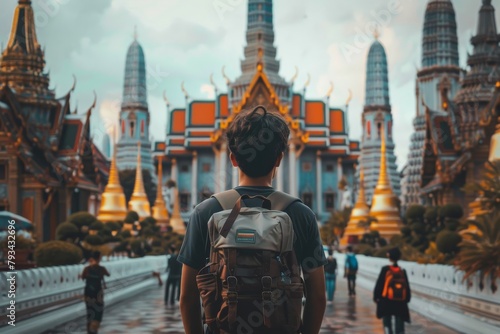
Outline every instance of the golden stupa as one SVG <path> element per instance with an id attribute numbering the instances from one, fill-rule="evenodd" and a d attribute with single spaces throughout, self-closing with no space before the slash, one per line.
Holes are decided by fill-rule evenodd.
<path id="1" fill-rule="evenodd" d="M 185 228 L 184 221 L 181 216 L 179 199 L 178 190 L 177 183 L 173 190 L 173 198 L 174 202 L 172 216 L 170 219 L 170 225 L 173 229 L 173 231 L 178 233 L 181 234 L 185 234 Z M 173 160 L 172 158 L 172 163 L 173 167 L 177 163 L 175 158 Z"/>
<path id="2" fill-rule="evenodd" d="M 390 183 L 387 172 L 386 153 L 385 128 L 381 128 L 382 139 L 381 148 L 380 175 L 376 186 L 372 200 L 372 204 L 369 215 L 377 219 L 377 221 L 371 223 L 370 229 L 373 231 L 378 231 L 383 238 L 390 239 L 392 236 L 400 234 L 401 223 L 401 219 L 396 196 L 393 192 Z"/>
<path id="3" fill-rule="evenodd" d="M 367 220 L 370 215 L 370 209 L 366 203 L 365 191 L 364 186 L 364 172 L 362 166 L 360 169 L 360 185 L 358 197 L 353 209 L 352 208 L 350 219 L 345 230 L 343 238 L 341 240 L 341 245 L 344 246 L 348 244 L 350 236 L 357 236 L 359 240 L 365 232 L 364 228 L 363 228 L 358 225 L 360 221 Z"/>
<path id="4" fill-rule="evenodd" d="M 156 219 L 157 223 L 166 227 L 169 222 L 169 216 L 163 196 L 162 191 L 162 182 L 163 178 L 162 169 L 162 157 L 161 154 L 158 158 L 158 177 L 157 192 L 157 196 L 154 205 L 152 209 L 152 217 Z"/>
<path id="5" fill-rule="evenodd" d="M 97 219 L 102 222 L 112 222 L 121 221 L 125 219 L 127 213 L 126 200 L 122 187 L 120 184 L 117 166 L 116 163 L 116 144 L 114 147 L 111 163 L 109 178 L 108 183 L 105 188 L 104 192 L 101 196 L 101 200 L 100 207 Z"/>
<path id="6" fill-rule="evenodd" d="M 140 141 L 138 144 L 138 152 L 136 174 L 135 183 L 133 192 L 130 200 L 128 204 L 129 211 L 135 211 L 138 215 L 141 220 L 150 216 L 151 216 L 150 204 L 144 189 L 143 178 L 142 174 L 141 161 L 141 154 Z"/>

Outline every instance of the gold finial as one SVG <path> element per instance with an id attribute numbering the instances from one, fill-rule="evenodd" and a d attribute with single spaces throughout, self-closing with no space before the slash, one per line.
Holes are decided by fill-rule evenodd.
<path id="1" fill-rule="evenodd" d="M 346 101 L 346 106 L 348 106 L 349 105 L 351 101 L 353 96 L 352 93 L 351 89 L 349 89 L 348 92 L 349 93 L 348 97 Z"/>
<path id="2" fill-rule="evenodd" d="M 167 109 L 170 105 L 170 103 L 166 95 L 166 91 L 164 89 L 163 94 L 163 98 L 165 103 L 167 107 Z"/>
<path id="3" fill-rule="evenodd" d="M 307 79 L 304 85 L 304 89 L 308 87 L 310 83 L 311 79 L 311 77 L 309 73 L 307 75 Z"/>
<path id="4" fill-rule="evenodd" d="M 373 34 L 375 39 L 378 40 L 380 36 L 380 33 L 377 25 L 374 30 L 374 33 Z"/>
<path id="5" fill-rule="evenodd" d="M 134 27 L 134 36 L 133 34 L 134 41 L 137 41 L 138 37 L 137 26 L 136 24 Z"/>
<path id="6" fill-rule="evenodd" d="M 213 76 L 213 72 L 210 76 L 210 82 L 212 86 L 213 86 L 216 93 L 217 95 L 218 88 L 214 81 Z"/>
<path id="7" fill-rule="evenodd" d="M 295 72 L 292 78 L 291 79 L 291 83 L 294 83 L 298 76 L 299 72 L 298 68 L 299 67 L 295 66 Z"/>
<path id="8" fill-rule="evenodd" d="M 150 206 L 149 201 L 145 192 L 142 173 L 141 160 L 141 143 L 142 142 L 138 141 L 138 151 L 137 162 L 136 175 L 133 193 L 129 202 L 129 209 L 137 212 L 140 218 L 143 219 L 150 216 Z"/>
<path id="9" fill-rule="evenodd" d="M 157 223 L 162 224 L 167 224 L 169 220 L 169 216 L 168 211 L 165 204 L 162 191 L 163 175 L 162 171 L 163 165 L 162 160 L 164 155 L 158 155 L 158 175 L 157 192 L 157 196 L 154 205 L 152 209 L 152 216 L 156 219 Z"/>
<path id="10" fill-rule="evenodd" d="M 189 101 L 189 95 L 184 86 L 184 80 L 181 84 L 181 89 L 187 101 L 188 99 Z"/>
<path id="11" fill-rule="evenodd" d="M 328 90 L 326 94 L 326 98 L 330 98 L 331 95 L 334 89 L 334 85 L 332 81 L 330 81 L 330 85 Z"/>
<path id="12" fill-rule="evenodd" d="M 225 66 L 223 66 L 222 69 L 222 74 L 225 80 L 227 85 L 229 85 L 231 82 L 229 78 L 227 76 L 225 72 Z"/>

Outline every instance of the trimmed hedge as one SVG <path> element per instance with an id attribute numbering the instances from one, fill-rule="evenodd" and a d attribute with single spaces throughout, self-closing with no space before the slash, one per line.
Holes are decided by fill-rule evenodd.
<path id="1" fill-rule="evenodd" d="M 83 212 L 77 212 L 73 214 L 68 217 L 67 222 L 75 224 L 80 230 L 83 226 L 89 226 L 93 223 L 97 221 L 96 217 L 87 212 L 81 211 Z"/>
<path id="2" fill-rule="evenodd" d="M 79 230 L 77 226 L 75 224 L 66 222 L 65 223 L 59 224 L 56 229 L 56 239 L 59 240 L 63 240 L 76 238 L 79 234 Z"/>
<path id="3" fill-rule="evenodd" d="M 452 254 L 458 252 L 459 248 L 459 243 L 461 242 L 462 238 L 458 233 L 453 231 L 444 230 L 437 234 L 436 240 L 436 244 L 438 249 L 441 253 L 448 254 Z"/>
<path id="4" fill-rule="evenodd" d="M 84 241 L 89 244 L 95 246 L 102 245 L 104 242 L 103 238 L 101 236 L 97 235 L 89 235 L 85 237 Z"/>
<path id="5" fill-rule="evenodd" d="M 80 263 L 83 257 L 81 249 L 71 243 L 62 241 L 49 241 L 40 244 L 35 250 L 35 261 L 38 267 L 56 266 L 63 265 L 71 265 Z"/>

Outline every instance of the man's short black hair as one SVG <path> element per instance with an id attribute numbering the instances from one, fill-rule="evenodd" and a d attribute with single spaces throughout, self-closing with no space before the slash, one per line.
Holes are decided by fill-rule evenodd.
<path id="1" fill-rule="evenodd" d="M 399 248 L 397 247 L 390 249 L 387 253 L 390 260 L 395 261 L 399 261 L 401 257 L 401 252 Z"/>
<path id="2" fill-rule="evenodd" d="M 285 120 L 277 112 L 268 112 L 266 108 L 262 106 L 258 106 L 253 109 L 242 111 L 235 117 L 229 126 L 226 135 L 229 148 L 234 155 L 242 172 L 251 177 L 255 178 L 264 176 L 270 173 L 282 153 L 286 151 L 290 130 Z"/>
<path id="3" fill-rule="evenodd" d="M 348 252 L 352 252 L 353 250 L 352 246 L 347 246 L 347 250 Z"/>
<path id="4" fill-rule="evenodd" d="M 96 260 L 96 261 L 100 261 L 99 260 L 101 256 L 101 252 L 99 251 L 93 251 L 91 254 L 90 258 L 92 258 Z"/>

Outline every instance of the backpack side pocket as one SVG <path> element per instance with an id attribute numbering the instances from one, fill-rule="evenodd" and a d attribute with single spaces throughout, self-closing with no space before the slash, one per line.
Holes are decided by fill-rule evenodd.
<path id="1" fill-rule="evenodd" d="M 211 329 L 215 329 L 216 325 L 217 314 L 221 307 L 222 303 L 222 299 L 220 294 L 221 290 L 221 285 L 217 273 L 208 273 L 206 274 L 200 274 L 196 276 L 197 285 L 199 290 L 202 301 L 205 317 L 205 322 Z"/>

